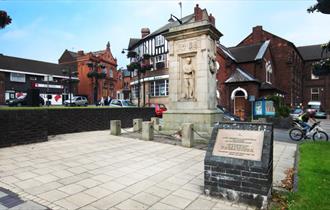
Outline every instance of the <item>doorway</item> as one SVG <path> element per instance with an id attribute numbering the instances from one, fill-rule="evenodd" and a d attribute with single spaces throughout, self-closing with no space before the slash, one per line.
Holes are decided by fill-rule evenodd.
<path id="1" fill-rule="evenodd" d="M 246 120 L 247 106 L 247 99 L 248 95 L 246 90 L 242 88 L 239 87 L 232 91 L 231 98 L 234 102 L 234 114 L 239 117 L 240 117 L 241 120 Z"/>

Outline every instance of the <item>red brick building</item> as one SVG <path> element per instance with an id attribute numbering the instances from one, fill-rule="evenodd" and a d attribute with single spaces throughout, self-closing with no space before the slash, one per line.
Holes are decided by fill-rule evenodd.
<path id="1" fill-rule="evenodd" d="M 304 64 L 303 77 L 302 75 L 303 81 L 303 106 L 306 107 L 309 101 L 320 101 L 323 108 L 329 115 L 330 111 L 330 75 L 320 76 L 315 76 L 312 72 L 312 65 L 313 63 L 321 60 L 322 54 L 321 45 L 312 45 L 308 46 L 297 47 L 299 51 L 305 60 Z M 330 58 L 330 52 L 323 52 L 323 58 Z"/>
<path id="2" fill-rule="evenodd" d="M 218 102 L 221 106 L 223 106 L 242 119 L 247 119 L 251 114 L 252 107 L 248 99 L 252 96 L 256 99 L 271 95 L 283 95 L 284 92 L 275 86 L 277 70 L 274 61 L 270 46 L 270 40 L 268 40 L 260 43 L 237 47 L 227 48 L 219 44 L 217 49 L 218 54 L 217 58 L 220 65 L 220 69 L 217 74 L 219 95 Z"/>
<path id="3" fill-rule="evenodd" d="M 122 88 L 122 77 L 120 71 L 117 70 L 117 59 L 113 57 L 110 48 L 110 43 L 108 42 L 105 50 L 98 51 L 94 52 L 84 53 L 84 51 L 73 52 L 66 49 L 59 60 L 59 64 L 63 64 L 68 66 L 78 72 L 78 76 L 80 81 L 78 85 L 78 95 L 87 96 L 90 103 L 94 103 L 94 89 L 96 80 L 87 76 L 91 69 L 88 65 L 90 63 L 94 64 L 95 71 L 107 73 L 105 79 L 98 79 L 97 100 L 100 100 L 101 96 L 105 98 L 109 96 L 116 99 L 119 92 Z"/>
<path id="4" fill-rule="evenodd" d="M 269 32 L 263 30 L 262 26 L 256 26 L 248 36 L 240 42 L 237 46 L 245 46 L 253 44 L 257 44 L 265 41 L 270 39 L 270 50 L 273 57 L 273 64 L 276 68 L 275 83 L 273 83 L 274 86 L 286 91 L 285 97 L 284 97 L 286 104 L 292 107 L 298 106 L 302 104 L 303 100 L 302 95 L 303 90 L 302 83 L 302 74 L 304 62 L 303 63 L 303 58 L 298 50 L 293 43 Z"/>

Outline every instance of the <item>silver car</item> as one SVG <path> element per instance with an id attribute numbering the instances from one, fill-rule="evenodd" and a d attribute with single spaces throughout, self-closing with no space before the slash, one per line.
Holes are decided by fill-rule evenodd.
<path id="1" fill-rule="evenodd" d="M 136 107 L 136 105 L 132 103 L 132 102 L 128 100 L 118 99 L 112 99 L 109 105 L 111 107 Z"/>
<path id="2" fill-rule="evenodd" d="M 71 99 L 71 103 L 70 100 L 65 100 L 64 103 L 65 106 L 86 106 L 88 105 L 88 101 L 86 97 L 82 96 L 75 96 Z"/>

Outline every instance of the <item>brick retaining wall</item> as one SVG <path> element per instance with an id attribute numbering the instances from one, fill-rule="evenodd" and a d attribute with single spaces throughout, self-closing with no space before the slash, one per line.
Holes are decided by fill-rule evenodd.
<path id="1" fill-rule="evenodd" d="M 150 120 L 151 117 L 154 117 L 154 108 L 97 108 L 93 109 L 89 108 L 81 108 L 73 109 L 47 109 L 25 110 L 0 110 L 0 147 L 36 142 L 47 141 L 47 136 L 68 133 L 90 131 L 110 129 L 110 120 L 121 120 L 122 128 L 132 127 L 134 118 L 143 118 L 144 121 Z"/>

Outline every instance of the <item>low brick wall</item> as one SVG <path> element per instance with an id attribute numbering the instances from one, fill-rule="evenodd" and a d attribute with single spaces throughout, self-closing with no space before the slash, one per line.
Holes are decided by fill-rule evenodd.
<path id="1" fill-rule="evenodd" d="M 9 146 L 19 144 L 24 144 L 28 143 L 37 142 L 47 141 L 48 131 L 47 123 L 48 119 L 47 114 L 47 110 L 4 110 L 0 110 L 0 147 Z"/>
<path id="2" fill-rule="evenodd" d="M 137 118 L 141 118 L 145 121 L 154 116 L 154 108 L 109 108 L 91 109 L 85 108 L 87 109 L 49 109 L 48 112 L 49 121 L 48 122 L 48 135 L 54 135 L 58 134 L 78 132 L 100 130 L 105 130 L 110 128 L 110 120 L 121 120 L 122 129 L 123 128 L 133 127 L 133 119 Z"/>
<path id="3" fill-rule="evenodd" d="M 91 108 L 81 108 L 73 109 L 69 108 L 67 109 L 47 109 L 25 110 L 0 110 L 0 147 L 36 142 L 47 141 L 47 136 L 61 134 L 79 132 L 111 129 L 110 128 L 110 120 L 120 120 L 123 128 L 133 127 L 133 119 L 137 118 L 141 118 L 145 121 L 150 120 L 152 116 L 153 118 L 155 113 L 153 108 Z"/>

